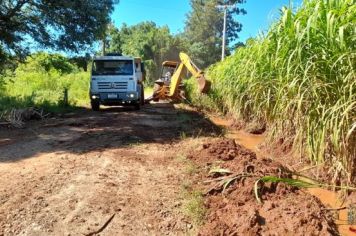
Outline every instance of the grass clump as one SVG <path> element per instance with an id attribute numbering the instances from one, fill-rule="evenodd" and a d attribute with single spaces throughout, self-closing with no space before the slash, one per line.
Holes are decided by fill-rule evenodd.
<path id="1" fill-rule="evenodd" d="M 189 175 L 193 175 L 199 173 L 199 169 L 197 165 L 191 160 L 184 155 L 179 154 L 176 158 L 176 161 L 184 164 L 185 168 L 185 172 Z"/>
<path id="2" fill-rule="evenodd" d="M 247 122 L 257 121 L 267 125 L 271 139 L 276 139 L 281 137 L 285 140 L 293 140 L 291 144 L 294 150 L 309 157 L 312 163 L 328 163 L 333 173 L 334 182 L 342 181 L 355 184 L 356 176 L 356 35 L 355 19 L 356 7 L 354 0 L 305 0 L 300 8 L 295 11 L 286 7 L 281 10 L 281 17 L 269 30 L 265 35 L 248 41 L 246 47 L 238 48 L 235 53 L 224 61 L 211 66 L 208 70 L 208 76 L 212 81 L 212 90 L 208 96 L 201 97 L 193 92 L 191 84 L 187 84 L 190 99 L 196 104 L 209 108 L 231 113 L 236 118 Z"/>
<path id="3" fill-rule="evenodd" d="M 199 168 L 191 161 L 187 161 L 186 164 L 186 171 L 188 175 L 193 175 L 198 173 L 199 172 Z"/>
<path id="4" fill-rule="evenodd" d="M 183 212 L 193 223 L 197 225 L 201 225 L 203 223 L 205 215 L 207 210 L 204 205 L 204 199 L 203 194 L 199 191 L 193 191 L 191 192 L 186 192 L 185 191 L 183 205 L 182 203 Z"/>
<path id="5" fill-rule="evenodd" d="M 195 189 L 194 188 L 191 178 L 186 178 L 182 184 L 182 188 L 181 193 L 183 201 L 182 202 L 182 210 L 183 214 L 187 216 L 191 220 L 193 224 L 197 225 L 201 225 L 203 223 L 206 213 L 206 209 L 204 205 L 204 197 L 202 192 Z M 191 176 L 199 172 L 198 167 L 189 159 L 184 155 L 180 154 L 176 156 L 176 161 L 184 164 L 187 175 Z"/>

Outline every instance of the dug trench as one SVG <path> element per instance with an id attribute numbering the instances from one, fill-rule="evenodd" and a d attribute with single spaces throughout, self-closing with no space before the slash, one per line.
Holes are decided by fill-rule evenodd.
<path id="1" fill-rule="evenodd" d="M 289 177 L 288 169 L 278 162 L 262 157 L 257 157 L 255 153 L 237 144 L 234 140 L 224 138 L 224 130 L 203 115 L 193 111 L 189 111 L 170 104 L 153 104 L 145 106 L 141 111 L 133 111 L 119 108 L 108 108 L 98 112 L 82 109 L 66 114 L 39 121 L 31 121 L 22 129 L 0 129 L 0 235 L 268 235 L 337 235 L 338 231 L 330 212 L 324 210 L 325 206 L 316 198 L 300 189 L 282 184 L 266 184 L 260 193 L 261 203 L 257 202 L 254 192 L 254 183 L 260 175 L 275 175 L 281 177 Z M 236 177 L 227 184 L 221 185 L 221 180 L 232 176 Z M 224 173 L 220 171 L 228 169 L 229 173 Z"/>
<path id="2" fill-rule="evenodd" d="M 256 193 L 256 181 L 263 176 L 275 176 L 281 178 L 291 178 L 291 172 L 281 164 L 270 159 L 257 157 L 255 153 L 235 143 L 233 139 L 218 138 L 204 143 L 200 150 L 194 151 L 187 157 L 203 170 L 198 178 L 203 181 L 196 182 L 205 197 L 205 205 L 207 212 L 205 222 L 200 230 L 200 235 L 338 235 L 337 227 L 334 223 L 332 215 L 322 209 L 325 208 L 318 199 L 297 188 L 281 183 L 263 184 Z"/>

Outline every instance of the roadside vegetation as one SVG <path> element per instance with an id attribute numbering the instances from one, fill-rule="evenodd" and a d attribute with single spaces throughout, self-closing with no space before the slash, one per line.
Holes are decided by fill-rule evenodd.
<path id="1" fill-rule="evenodd" d="M 183 192 L 184 199 L 183 203 L 182 208 L 183 213 L 190 218 L 195 225 L 195 226 L 199 226 L 204 223 L 204 218 L 206 214 L 207 209 L 204 206 L 204 197 L 202 193 L 198 191 L 189 191 L 185 190 L 184 194 Z"/>
<path id="2" fill-rule="evenodd" d="M 2 96 L 0 98 L 0 110 L 7 110 L 15 108 L 32 107 L 30 106 L 43 107 L 50 111 L 59 111 L 64 109 L 69 106 L 83 106 L 88 104 L 89 78 L 89 73 L 84 71 L 71 62 L 65 57 L 58 54 L 36 53 L 27 57 L 24 63 L 19 64 L 14 72 L 9 72 L 3 76 Z M 66 102 L 65 90 L 68 94 Z"/>
<path id="3" fill-rule="evenodd" d="M 224 61 L 211 66 L 208 71 L 208 76 L 212 81 L 212 90 L 208 96 L 201 96 L 195 93 L 195 88 L 191 82 L 187 84 L 191 101 L 198 106 L 231 114 L 238 120 L 267 124 L 271 140 L 282 140 L 285 145 L 290 145 L 298 153 L 309 157 L 310 161 L 315 164 L 327 163 L 332 173 L 331 177 L 334 182 L 355 183 L 356 167 L 356 61 L 355 19 L 356 7 L 353 0 L 340 1 L 336 0 L 321 1 L 317 0 L 306 0 L 296 12 L 289 8 L 282 8 L 280 20 L 274 23 L 266 34 L 248 41 L 246 47 L 238 48 L 235 53 Z"/>
<path id="4" fill-rule="evenodd" d="M 50 111 L 58 111 L 67 108 L 63 90 L 68 89 L 68 105 L 81 105 L 86 103 L 88 88 L 88 74 L 82 70 L 66 57 L 53 53 L 40 53 L 39 50 L 65 53 L 77 57 L 93 51 L 93 44 L 104 37 L 106 27 L 110 22 L 110 15 L 114 9 L 114 5 L 118 3 L 118 0 L 99 1 L 89 0 L 82 0 L 74 1 L 58 0 L 51 3 L 42 0 L 36 1 L 22 1 L 3 0 L 0 5 L 0 115 L 3 110 L 8 110 L 25 107 L 38 106 L 45 108 Z M 81 62 L 87 63 L 84 58 Z"/>
<path id="5" fill-rule="evenodd" d="M 183 213 L 191 220 L 193 224 L 197 227 L 204 223 L 204 217 L 206 216 L 207 210 L 204 205 L 204 198 L 203 193 L 199 190 L 195 189 L 193 181 L 195 175 L 199 174 L 200 171 L 198 166 L 191 160 L 184 155 L 180 154 L 176 158 L 177 162 L 183 163 L 185 166 L 185 174 L 190 177 L 184 180 L 182 184 L 181 195 L 183 200 L 181 208 Z"/>

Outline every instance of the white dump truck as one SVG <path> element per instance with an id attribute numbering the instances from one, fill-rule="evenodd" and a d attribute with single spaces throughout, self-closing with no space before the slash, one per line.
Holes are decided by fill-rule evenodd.
<path id="1" fill-rule="evenodd" d="M 104 56 L 98 56 L 94 57 L 92 67 L 90 85 L 90 96 L 92 109 L 96 111 L 100 109 L 100 105 L 113 106 L 119 105 L 122 106 L 134 106 L 138 111 L 144 103 L 144 91 L 143 82 L 145 78 L 144 64 L 142 62 L 140 58 L 127 57 L 120 54 L 107 54 Z"/>

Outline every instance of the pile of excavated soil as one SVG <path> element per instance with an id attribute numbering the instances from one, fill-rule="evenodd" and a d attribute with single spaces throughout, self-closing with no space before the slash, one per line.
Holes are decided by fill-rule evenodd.
<path id="1" fill-rule="evenodd" d="M 323 209 L 324 207 L 318 199 L 295 187 L 292 187 L 282 183 L 264 184 L 260 189 L 260 197 L 263 203 L 258 203 L 255 196 L 254 189 L 255 182 L 261 177 L 266 175 L 287 178 L 292 176 L 286 167 L 279 163 L 270 159 L 257 158 L 256 154 L 240 146 L 233 140 L 222 138 L 203 144 L 201 149 L 192 152 L 189 156 L 196 164 L 206 170 L 206 173 L 202 174 L 203 182 L 209 184 L 202 186 L 205 190 L 205 206 L 208 210 L 204 224 L 200 230 L 199 235 L 338 235 L 337 227 L 334 223 L 332 215 Z M 251 176 L 234 181 L 222 192 L 223 187 L 218 184 L 225 175 L 217 173 L 212 175 L 207 172 L 214 168 L 229 170 L 234 174 L 226 175 L 227 177 L 235 174 L 244 173 Z"/>

